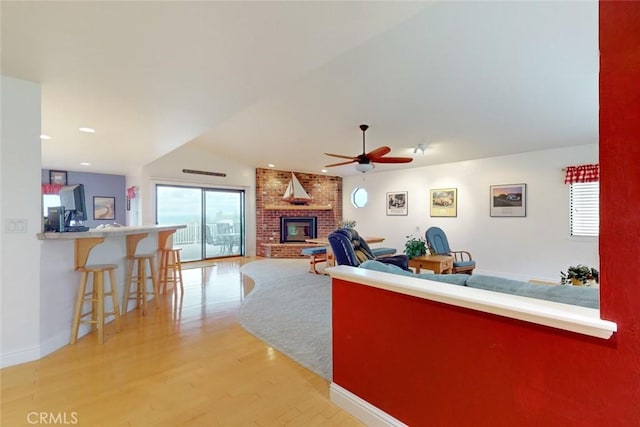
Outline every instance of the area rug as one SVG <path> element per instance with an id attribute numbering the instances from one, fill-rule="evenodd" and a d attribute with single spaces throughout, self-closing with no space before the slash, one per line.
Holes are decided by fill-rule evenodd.
<path id="1" fill-rule="evenodd" d="M 330 381 L 332 377 L 331 297 L 331 284 L 329 276 L 308 273 L 308 261 L 296 259 L 271 259 L 251 262 L 241 267 L 240 271 L 254 280 L 255 286 L 241 305 L 238 316 L 239 322 L 246 330 L 317 374 Z"/>

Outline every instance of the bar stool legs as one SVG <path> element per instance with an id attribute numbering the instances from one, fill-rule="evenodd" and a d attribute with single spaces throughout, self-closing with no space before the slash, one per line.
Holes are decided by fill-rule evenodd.
<path id="1" fill-rule="evenodd" d="M 146 316 L 147 298 L 151 294 L 159 305 L 160 301 L 158 294 L 158 281 L 156 276 L 155 261 L 155 254 L 141 254 L 127 257 L 127 268 L 124 291 L 123 302 L 123 309 L 126 313 L 128 309 L 128 302 L 132 299 L 136 300 L 136 307 L 142 307 L 142 314 Z M 135 296 L 131 297 L 131 284 L 136 283 L 136 289 Z M 147 279 L 151 279 L 152 290 L 148 292 L 146 283 Z M 148 275 L 146 268 L 147 262 L 149 265 Z"/>
<path id="2" fill-rule="evenodd" d="M 180 287 L 180 292 L 184 294 L 184 288 L 182 274 L 180 253 L 182 248 L 172 248 L 170 249 L 160 249 L 160 292 L 164 294 L 167 290 L 169 284 L 172 284 L 177 298 L 178 284 Z"/>
<path id="3" fill-rule="evenodd" d="M 81 274 L 81 279 L 75 308 L 70 341 L 70 344 L 76 344 L 79 327 L 81 323 L 91 324 L 92 331 L 97 330 L 99 344 L 103 344 L 104 340 L 104 326 L 105 316 L 112 315 L 114 316 L 116 331 L 120 331 L 120 313 L 118 304 L 117 285 L 115 275 L 116 264 L 104 264 L 100 265 L 88 265 L 77 269 Z M 113 310 L 109 312 L 105 312 L 104 302 L 104 295 L 111 296 L 112 302 Z M 110 287 L 109 292 L 105 292 L 104 283 L 104 273 L 109 272 L 109 283 Z M 85 302 L 91 302 L 91 310 L 82 314 L 83 306 Z M 92 290 L 87 292 L 88 275 L 92 275 Z M 89 320 L 84 320 L 82 318 L 91 316 Z"/>

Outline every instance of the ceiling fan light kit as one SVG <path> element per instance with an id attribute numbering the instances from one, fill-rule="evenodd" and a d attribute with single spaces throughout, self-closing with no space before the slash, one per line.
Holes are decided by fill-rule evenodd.
<path id="1" fill-rule="evenodd" d="M 325 155 L 350 160 L 346 161 L 327 165 L 324 167 L 331 167 L 349 164 L 356 163 L 356 170 L 365 173 L 371 171 L 374 167 L 374 163 L 410 163 L 413 159 L 409 157 L 384 157 L 392 150 L 385 145 L 367 153 L 365 150 L 365 133 L 369 126 L 365 124 L 359 125 L 363 135 L 363 149 L 362 154 L 355 156 L 349 156 L 337 154 L 325 153 Z"/>
<path id="2" fill-rule="evenodd" d="M 374 167 L 375 166 L 371 163 L 359 163 L 355 165 L 356 170 L 360 172 L 365 173 L 371 171 Z"/>

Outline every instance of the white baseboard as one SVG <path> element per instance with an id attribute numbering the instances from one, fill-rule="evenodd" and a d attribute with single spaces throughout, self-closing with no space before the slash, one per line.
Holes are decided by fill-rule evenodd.
<path id="1" fill-rule="evenodd" d="M 5 354 L 0 354 L 0 368 L 4 368 L 40 359 L 69 344 L 69 340 L 70 328 L 66 330 L 59 332 L 54 336 L 48 338 L 40 343 L 40 345 L 34 347 Z M 81 325 L 79 331 L 78 338 L 79 338 L 91 332 L 90 325 Z"/>
<path id="2" fill-rule="evenodd" d="M 9 353 L 4 353 L 0 355 L 0 368 L 4 368 L 36 360 L 41 358 L 40 347 L 36 345 L 36 347 L 29 348 Z"/>
<path id="3" fill-rule="evenodd" d="M 365 424 L 370 427 L 407 427 L 406 425 L 385 412 L 376 407 L 340 386 L 332 382 L 330 385 L 330 400 L 335 404 Z"/>
<path id="4" fill-rule="evenodd" d="M 70 330 L 66 330 L 57 333 L 56 335 L 45 340 L 40 344 L 40 350 L 41 358 L 46 356 L 63 347 L 69 344 L 69 340 Z M 85 334 L 89 332 L 87 331 Z"/>

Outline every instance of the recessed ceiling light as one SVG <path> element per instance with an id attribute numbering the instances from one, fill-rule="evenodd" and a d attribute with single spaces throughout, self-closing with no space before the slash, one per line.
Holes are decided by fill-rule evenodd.
<path id="1" fill-rule="evenodd" d="M 87 133 L 94 133 L 96 132 L 95 129 L 87 127 L 81 127 L 80 126 L 79 131 Z"/>
<path id="2" fill-rule="evenodd" d="M 321 169 L 322 174 L 323 173 L 327 173 L 329 171 L 326 169 Z"/>
<path id="3" fill-rule="evenodd" d="M 81 162 L 80 165 L 85 166 L 91 166 L 91 163 L 87 162 Z"/>
<path id="4" fill-rule="evenodd" d="M 41 136 L 40 134 L 40 139 L 43 140 L 48 140 L 52 139 L 49 135 L 43 134 Z"/>
<path id="5" fill-rule="evenodd" d="M 268 164 L 268 167 L 273 168 L 276 166 L 273 164 Z"/>

